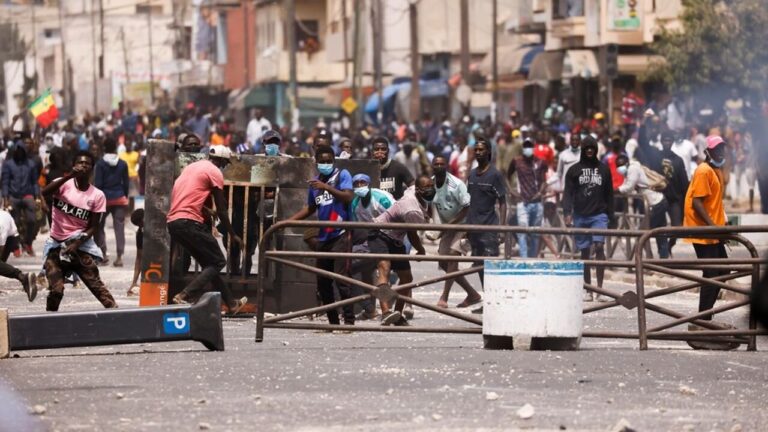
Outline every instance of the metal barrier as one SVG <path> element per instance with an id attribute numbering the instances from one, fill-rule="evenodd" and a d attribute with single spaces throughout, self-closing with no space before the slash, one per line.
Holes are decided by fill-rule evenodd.
<path id="1" fill-rule="evenodd" d="M 503 256 L 497 257 L 371 254 L 288 251 L 270 250 L 273 234 L 287 228 L 339 227 L 347 229 L 379 229 L 424 230 L 503 233 L 508 239 L 515 233 L 567 235 L 588 234 L 636 238 L 634 260 L 584 260 L 585 266 L 634 269 L 636 274 L 636 292 L 628 291 L 623 293 L 589 284 L 584 285 L 585 289 L 612 298 L 612 301 L 586 307 L 585 314 L 620 306 L 629 309 L 638 308 L 638 333 L 608 331 L 584 332 L 583 337 L 638 339 L 641 351 L 647 349 L 647 339 L 700 340 L 724 341 L 723 336 L 736 337 L 736 341 L 747 343 L 749 350 L 756 350 L 756 336 L 768 334 L 766 330 L 757 330 L 752 318 L 748 330 L 725 329 L 718 325 L 697 319 L 710 313 L 722 312 L 746 305 L 749 301 L 743 301 L 688 316 L 647 301 L 654 298 L 696 288 L 703 284 L 713 284 L 746 295 L 748 291 L 725 284 L 729 280 L 751 275 L 755 282 L 759 276 L 760 265 L 765 262 L 759 258 L 756 248 L 746 239 L 733 233 L 740 232 L 768 232 L 768 226 L 687 228 L 667 227 L 650 230 L 627 230 L 470 225 L 384 224 L 349 222 L 287 221 L 275 224 L 266 231 L 259 245 L 259 258 L 256 342 L 262 342 L 264 327 L 295 329 L 395 332 L 482 333 L 482 327 L 440 328 L 357 326 L 305 323 L 282 323 L 293 318 L 320 313 L 343 306 L 354 304 L 379 294 L 378 287 L 354 279 L 290 260 L 290 258 L 327 258 L 453 262 L 470 262 L 511 259 L 510 248 L 505 246 Z M 264 293 L 267 288 L 269 261 L 277 263 L 362 288 L 370 293 L 329 304 L 271 317 L 264 318 Z M 744 244 L 752 258 L 735 261 L 731 259 L 686 260 L 682 259 L 654 259 L 637 252 L 646 247 L 651 238 L 662 236 L 687 237 L 705 235 L 725 237 Z M 392 287 L 399 300 L 479 326 L 482 320 L 470 315 L 443 308 L 408 297 L 400 296 L 399 292 L 479 272 L 483 266 L 475 266 L 432 278 Z M 643 276 L 646 269 L 686 279 L 692 282 L 654 291 L 646 295 Z M 709 279 L 680 272 L 679 269 L 701 270 L 713 267 L 736 272 Z M 646 309 L 672 317 L 676 320 L 648 330 L 646 326 Z M 716 332 L 699 331 L 694 334 L 666 332 L 661 330 L 691 322 Z"/>

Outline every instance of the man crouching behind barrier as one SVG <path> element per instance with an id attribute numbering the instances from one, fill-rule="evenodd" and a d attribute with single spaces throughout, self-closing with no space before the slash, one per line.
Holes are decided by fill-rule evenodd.
<path id="1" fill-rule="evenodd" d="M 94 258 L 102 259 L 102 252 L 95 244 L 93 237 L 98 229 L 101 216 L 106 210 L 106 199 L 104 193 L 89 183 L 94 164 L 94 156 L 87 152 L 81 152 L 76 155 L 72 172 L 55 180 L 45 187 L 41 193 L 45 198 L 52 197 L 53 201 L 50 237 L 46 242 L 44 248 L 44 266 L 49 285 L 46 311 L 57 311 L 63 297 L 65 274 L 76 273 L 98 300 L 107 308 L 116 308 L 117 304 L 100 277 L 98 268 Z"/>

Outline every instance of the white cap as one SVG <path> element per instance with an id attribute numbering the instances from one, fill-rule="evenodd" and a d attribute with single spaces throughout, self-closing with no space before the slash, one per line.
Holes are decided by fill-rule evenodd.
<path id="1" fill-rule="evenodd" d="M 217 145 L 211 147 L 209 151 L 209 157 L 216 157 L 230 160 L 232 154 L 231 150 L 227 147 L 222 145 Z"/>

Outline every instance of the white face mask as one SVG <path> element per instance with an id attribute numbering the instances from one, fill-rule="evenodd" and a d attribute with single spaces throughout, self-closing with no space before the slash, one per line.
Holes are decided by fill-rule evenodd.
<path id="1" fill-rule="evenodd" d="M 354 189 L 354 193 L 361 198 L 363 198 L 367 196 L 369 192 L 369 186 L 363 186 L 355 188 Z"/>
<path id="2" fill-rule="evenodd" d="M 617 172 L 623 176 L 626 176 L 628 169 L 629 168 L 625 165 L 623 165 L 616 168 Z"/>
<path id="3" fill-rule="evenodd" d="M 533 156 L 534 152 L 534 149 L 529 147 L 525 147 L 527 148 L 523 148 L 523 154 L 525 157 L 529 157 Z"/>

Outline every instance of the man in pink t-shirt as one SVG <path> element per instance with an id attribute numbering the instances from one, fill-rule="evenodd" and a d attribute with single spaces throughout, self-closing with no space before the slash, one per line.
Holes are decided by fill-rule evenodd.
<path id="1" fill-rule="evenodd" d="M 167 216 L 168 228 L 172 242 L 181 245 L 202 266 L 202 271 L 178 294 L 173 297 L 172 302 L 178 304 L 186 304 L 196 299 L 209 283 L 221 291 L 223 299 L 231 313 L 237 313 L 247 299 L 235 300 L 226 284 L 222 281 L 219 275 L 220 270 L 227 264 L 217 240 L 212 235 L 211 228 L 203 209 L 211 196 L 216 207 L 217 215 L 223 227 L 237 247 L 242 247 L 242 240 L 233 230 L 227 212 L 227 204 L 224 197 L 224 179 L 222 171 L 230 162 L 231 152 L 229 148 L 222 146 L 211 147 L 208 159 L 197 161 L 185 167 L 175 182 L 172 192 L 171 207 Z"/>
<path id="2" fill-rule="evenodd" d="M 76 155 L 72 171 L 68 174 L 53 181 L 42 190 L 42 195 L 46 198 L 52 197 L 52 222 L 50 232 L 50 238 L 46 241 L 44 249 L 44 266 L 49 286 L 46 311 L 57 311 L 63 296 L 65 275 L 75 272 L 98 300 L 107 308 L 116 308 L 117 304 L 101 279 L 95 259 L 102 259 L 102 254 L 92 238 L 98 230 L 101 216 L 106 211 L 106 199 L 104 193 L 89 183 L 94 164 L 94 156 L 87 152 L 81 152 Z"/>

